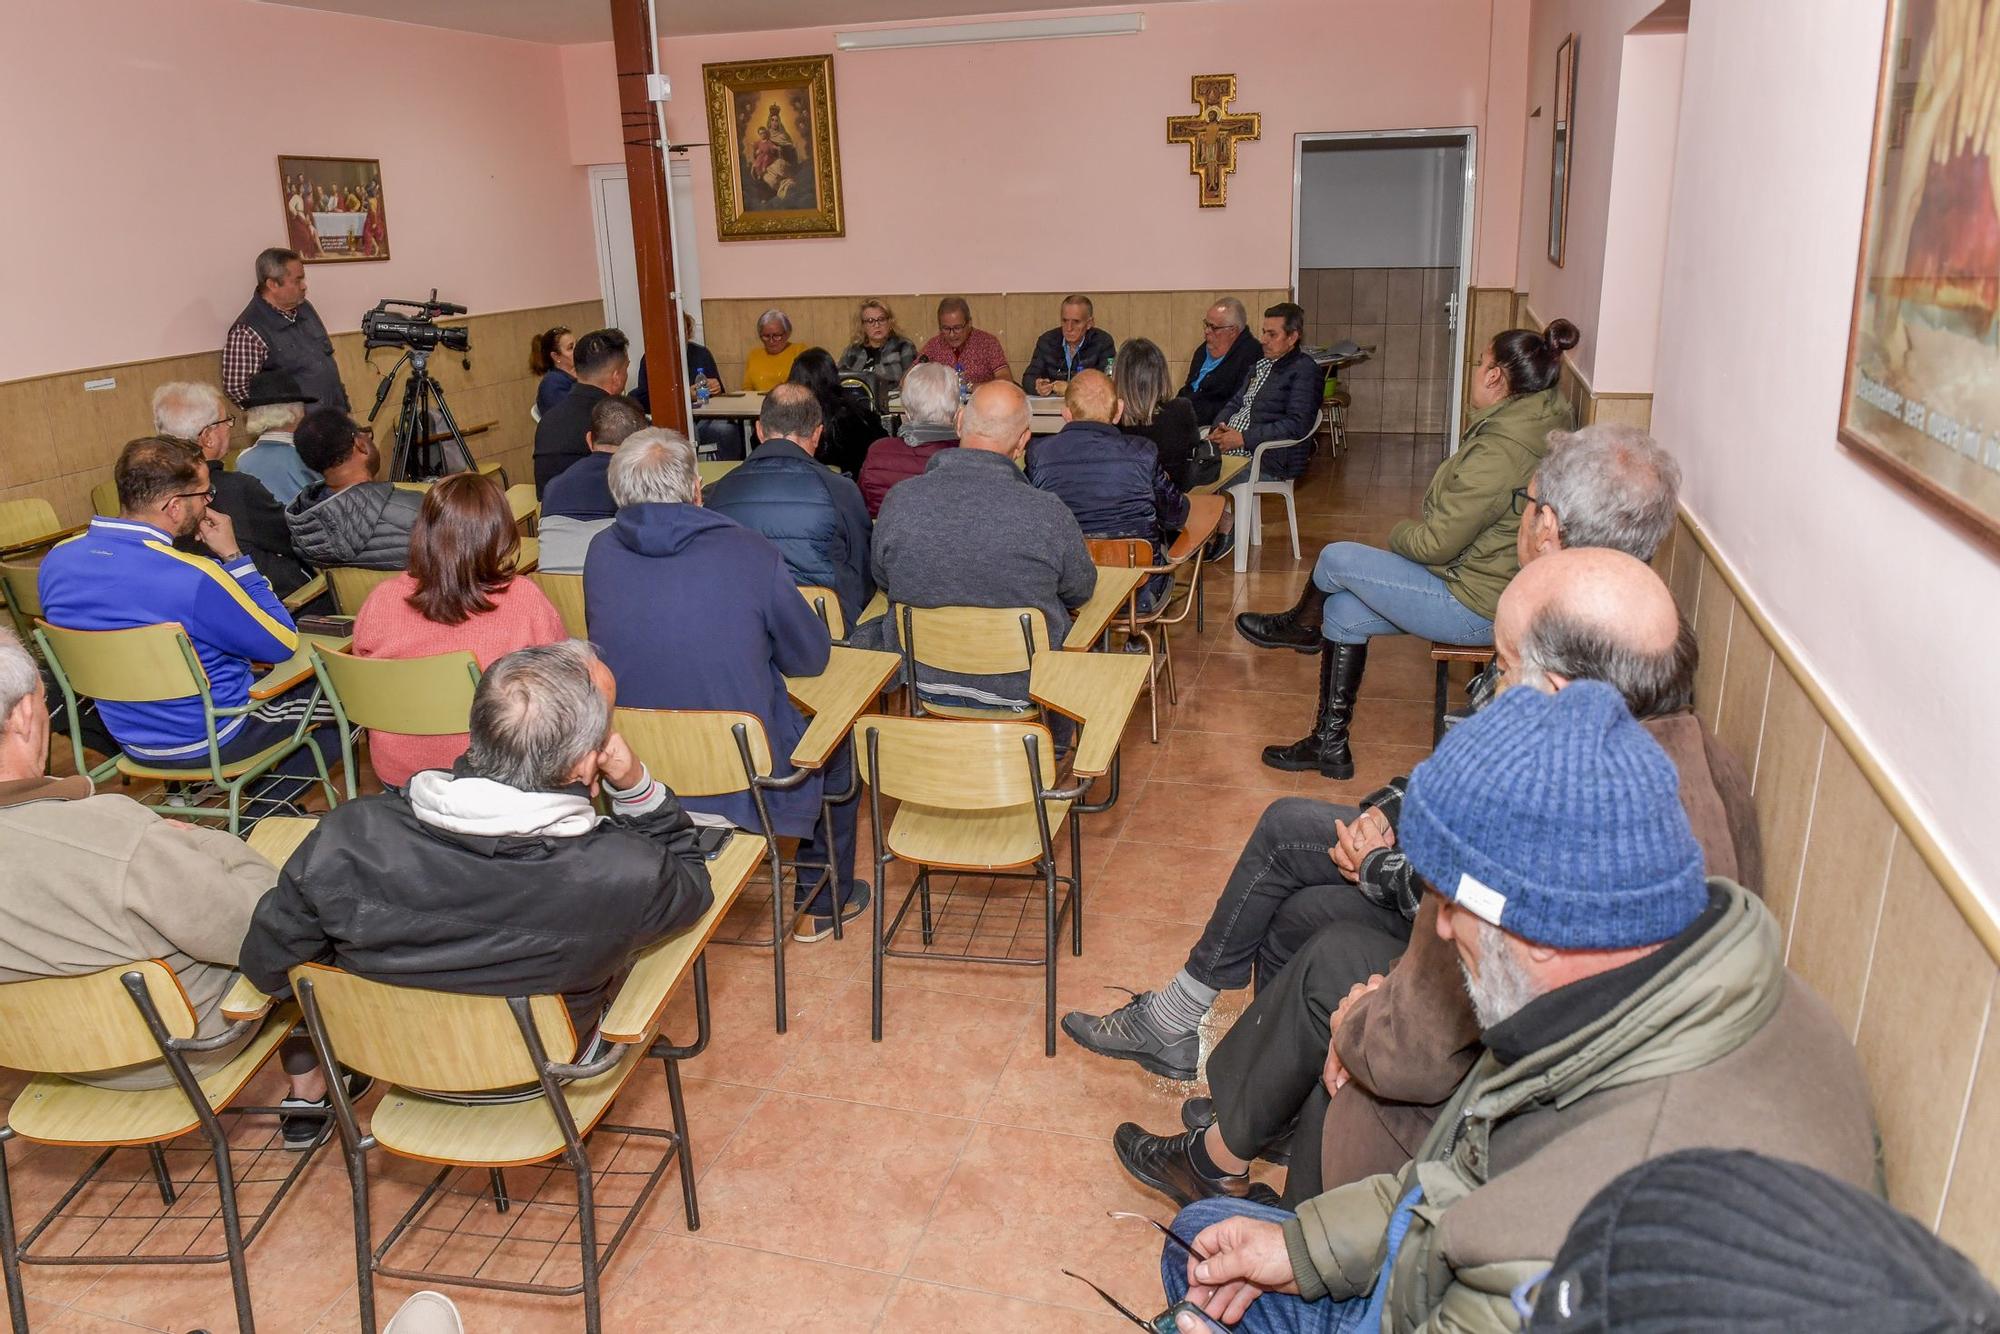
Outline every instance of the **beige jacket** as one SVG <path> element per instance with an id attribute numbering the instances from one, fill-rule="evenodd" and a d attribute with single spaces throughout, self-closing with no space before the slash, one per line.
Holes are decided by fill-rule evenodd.
<path id="1" fill-rule="evenodd" d="M 277 870 L 240 840 L 220 830 L 191 828 L 167 822 L 125 796 L 94 794 L 87 778 L 0 782 L 0 866 L 5 866 L 5 891 L 0 893 L 0 982 L 84 974 L 139 960 L 160 959 L 175 969 L 199 1023 L 198 1036 L 215 1036 L 230 1026 L 217 1009 L 235 976 L 239 948 L 256 904 L 277 879 Z"/>

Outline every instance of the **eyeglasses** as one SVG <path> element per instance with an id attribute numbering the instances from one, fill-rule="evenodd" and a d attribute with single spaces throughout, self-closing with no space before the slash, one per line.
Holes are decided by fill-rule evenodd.
<path id="1" fill-rule="evenodd" d="M 1204 320 L 1203 325 L 1204 330 L 1209 333 L 1218 333 L 1233 330 L 1236 326 L 1225 324 L 1218 324 Z"/>
<path id="2" fill-rule="evenodd" d="M 882 325 L 886 325 L 891 322 L 889 317 L 885 316 L 877 316 L 875 317 L 863 317 L 861 323 L 869 326 Z"/>
<path id="3" fill-rule="evenodd" d="M 1560 515 L 1552 506 L 1530 494 L 1526 487 L 1512 490 L 1513 512 L 1516 516 L 1524 516 L 1530 506 L 1538 506 L 1549 511 L 1560 522 Z"/>
<path id="4" fill-rule="evenodd" d="M 208 423 L 201 430 L 200 434 L 219 426 L 233 428 L 237 420 L 233 415 L 226 415 Z"/>
<path id="5" fill-rule="evenodd" d="M 173 498 L 202 498 L 211 502 L 215 499 L 217 492 L 217 486 L 212 482 L 206 490 L 184 493 L 174 493 Z"/>
<path id="6" fill-rule="evenodd" d="M 953 334 L 965 331 L 969 326 L 964 324 L 946 325 L 941 323 L 938 327 L 940 332 L 944 334 Z"/>

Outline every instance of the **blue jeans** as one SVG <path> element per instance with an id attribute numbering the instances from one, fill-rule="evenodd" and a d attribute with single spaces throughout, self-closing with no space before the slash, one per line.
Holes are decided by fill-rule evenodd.
<path id="1" fill-rule="evenodd" d="M 1369 1304 L 1366 1297 L 1309 1302 L 1294 1294 L 1266 1293 L 1255 1300 L 1234 1329 L 1241 1334 L 1357 1334 Z M 1200 1231 L 1227 1218 L 1238 1216 L 1280 1224 L 1294 1217 L 1291 1211 L 1235 1198 L 1201 1199 L 1181 1211 L 1173 1222 L 1173 1232 L 1192 1241 Z M 1161 1265 L 1162 1279 L 1169 1305 L 1181 1301 L 1187 1293 L 1187 1257 L 1180 1246 L 1171 1242 L 1164 1245 Z M 1209 1321 L 1214 1329 L 1226 1328 Z"/>
<path id="2" fill-rule="evenodd" d="M 1316 587 L 1330 595 L 1323 611 L 1323 637 L 1339 643 L 1360 644 L 1377 635 L 1411 634 L 1454 645 L 1491 645 L 1493 623 L 1462 605 L 1442 579 L 1424 566 L 1392 552 L 1360 543 L 1336 542 L 1322 549 L 1311 576 Z"/>

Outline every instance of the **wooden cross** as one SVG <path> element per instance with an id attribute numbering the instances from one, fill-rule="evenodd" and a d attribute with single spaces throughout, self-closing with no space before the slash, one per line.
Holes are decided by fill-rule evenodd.
<path id="1" fill-rule="evenodd" d="M 1236 95 L 1236 76 L 1232 74 L 1206 74 L 1193 76 L 1191 98 L 1200 109 L 1197 114 L 1173 116 L 1167 119 L 1167 142 L 1189 144 L 1191 173 L 1200 179 L 1199 207 L 1225 207 L 1227 200 L 1227 175 L 1236 169 L 1236 147 L 1239 140 L 1257 140 L 1261 133 L 1261 116 L 1257 113 L 1230 113 L 1229 104 Z"/>

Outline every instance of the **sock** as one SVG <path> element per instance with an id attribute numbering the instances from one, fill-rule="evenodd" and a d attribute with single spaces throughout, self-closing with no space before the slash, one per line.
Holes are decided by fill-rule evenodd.
<path id="1" fill-rule="evenodd" d="M 1218 993 L 1216 989 L 1198 982 L 1183 968 L 1165 988 L 1149 994 L 1146 1000 L 1147 1016 L 1159 1030 L 1174 1034 L 1191 1034 L 1197 1031 Z"/>
<path id="2" fill-rule="evenodd" d="M 1199 1174 L 1212 1181 L 1237 1180 L 1247 1176 L 1247 1172 L 1228 1172 L 1216 1163 L 1206 1148 L 1206 1130 L 1193 1134 L 1188 1151 L 1190 1160 Z"/>

